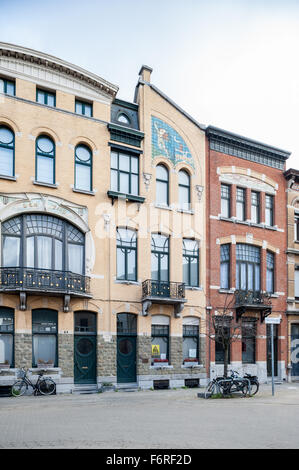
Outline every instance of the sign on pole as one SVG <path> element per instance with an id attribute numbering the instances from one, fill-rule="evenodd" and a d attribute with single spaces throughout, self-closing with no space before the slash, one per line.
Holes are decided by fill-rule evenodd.
<path id="1" fill-rule="evenodd" d="M 276 324 L 280 324 L 281 318 L 279 317 L 268 317 L 265 319 L 265 323 L 271 325 L 271 355 L 272 383 L 272 396 L 274 396 L 274 326 L 272 325 Z"/>

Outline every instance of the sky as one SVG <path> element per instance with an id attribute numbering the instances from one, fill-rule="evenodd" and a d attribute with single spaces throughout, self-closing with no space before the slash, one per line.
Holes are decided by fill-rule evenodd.
<path id="1" fill-rule="evenodd" d="M 152 82 L 181 107 L 198 121 L 206 125 L 210 124 L 292 152 L 286 167 L 299 168 L 299 140 L 298 136 L 299 114 L 299 0 L 95 0 L 0 0 L 0 41 L 7 42 L 35 49 L 55 56 L 84 68 L 119 86 L 118 98 L 132 101 L 140 67 L 143 63 L 153 68 Z"/>

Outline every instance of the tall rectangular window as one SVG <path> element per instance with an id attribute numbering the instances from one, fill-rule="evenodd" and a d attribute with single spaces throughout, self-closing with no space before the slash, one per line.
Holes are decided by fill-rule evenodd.
<path id="1" fill-rule="evenodd" d="M 230 244 L 224 244 L 226 245 L 221 245 L 220 260 L 220 287 L 223 289 L 229 289 L 230 287 Z"/>
<path id="2" fill-rule="evenodd" d="M 169 362 L 169 325 L 163 324 L 152 324 L 151 336 L 152 352 L 152 363 L 159 362 Z"/>
<path id="3" fill-rule="evenodd" d="M 215 318 L 215 360 L 216 364 L 224 364 L 225 353 L 224 344 L 226 343 L 230 343 L 231 329 L 230 325 L 231 321 L 231 317 L 220 316 L 220 319 Z M 228 363 L 230 363 L 230 357 L 231 353 L 230 349 L 230 344 L 229 344 L 228 357 Z"/>
<path id="4" fill-rule="evenodd" d="M 251 194 L 251 221 L 254 223 L 259 224 L 260 222 L 260 193 L 258 192 L 252 191 Z"/>
<path id="5" fill-rule="evenodd" d="M 299 215 L 295 215 L 294 233 L 294 239 L 295 241 L 299 241 Z"/>
<path id="6" fill-rule="evenodd" d="M 271 226 L 275 225 L 274 224 L 274 199 L 272 195 L 267 195 L 266 193 L 265 200 L 265 221 L 266 225 Z"/>
<path id="7" fill-rule="evenodd" d="M 46 309 L 37 309 L 32 311 L 33 354 L 33 367 L 47 363 L 48 365 L 53 364 L 56 368 L 58 364 L 57 353 L 57 311 Z"/>
<path id="8" fill-rule="evenodd" d="M 260 291 L 260 248 L 251 245 L 243 244 L 236 244 L 236 286 L 237 290 L 250 291 Z"/>
<path id="9" fill-rule="evenodd" d="M 238 220 L 243 221 L 245 220 L 245 198 L 246 190 L 242 188 L 237 188 L 236 199 L 236 216 Z"/>
<path id="10" fill-rule="evenodd" d="M 299 267 L 298 265 L 295 269 L 295 298 L 298 299 L 299 297 Z"/>
<path id="11" fill-rule="evenodd" d="M 49 106 L 55 107 L 56 105 L 56 96 L 55 92 L 46 91 L 41 89 L 37 89 L 36 92 L 36 101 L 39 103 Z"/>
<path id="12" fill-rule="evenodd" d="M 113 151 L 111 153 L 111 190 L 126 194 L 139 195 L 139 160 L 137 156 L 119 152 Z"/>
<path id="13" fill-rule="evenodd" d="M 255 363 L 256 359 L 255 360 L 256 352 L 256 320 L 251 318 L 243 318 L 242 321 L 242 362 L 246 364 Z"/>
<path id="14" fill-rule="evenodd" d="M 6 366 L 13 367 L 14 357 L 13 350 L 14 352 L 14 313 L 12 309 L 3 307 L 0 307 L 0 364 L 4 364 Z"/>
<path id="15" fill-rule="evenodd" d="M 186 322 L 186 324 L 183 324 L 183 362 L 199 362 L 199 319 L 194 317 L 186 317 L 182 320 Z"/>
<path id="16" fill-rule="evenodd" d="M 197 241 L 189 239 L 183 239 L 183 282 L 188 286 L 195 287 L 199 287 L 199 246 Z"/>
<path id="17" fill-rule="evenodd" d="M 267 268 L 266 275 L 266 291 L 269 293 L 273 293 L 274 291 L 274 254 L 270 252 L 267 252 L 266 257 L 266 270 Z"/>
<path id="18" fill-rule="evenodd" d="M 221 184 L 221 214 L 223 217 L 230 218 L 230 187 L 229 185 Z"/>
<path id="19" fill-rule="evenodd" d="M 137 281 L 137 239 L 135 231 L 124 228 L 118 228 L 117 231 L 117 279 L 120 280 Z"/>
<path id="20" fill-rule="evenodd" d="M 0 93 L 3 93 L 8 95 L 15 96 L 15 82 L 11 80 L 5 79 L 0 77 Z"/>
<path id="21" fill-rule="evenodd" d="M 92 104 L 90 103 L 78 100 L 75 100 L 75 113 L 78 114 L 83 115 L 88 117 L 92 117 Z"/>

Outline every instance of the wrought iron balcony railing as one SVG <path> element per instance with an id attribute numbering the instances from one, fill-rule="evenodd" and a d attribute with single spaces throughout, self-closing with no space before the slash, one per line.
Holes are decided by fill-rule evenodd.
<path id="1" fill-rule="evenodd" d="M 142 282 L 142 298 L 144 299 L 148 297 L 153 297 L 166 298 L 175 300 L 175 299 L 179 300 L 185 298 L 185 284 L 183 283 L 162 281 L 150 280 L 151 279 Z"/>
<path id="2" fill-rule="evenodd" d="M 0 270 L 0 291 L 15 292 L 13 291 L 34 292 L 34 291 L 43 292 L 79 295 L 88 294 L 90 291 L 90 278 L 86 276 L 66 271 L 49 270 L 21 267 L 2 267 Z"/>
<path id="3" fill-rule="evenodd" d="M 238 306 L 256 306 L 256 307 L 264 305 L 271 306 L 270 294 L 259 291 L 246 290 L 237 290 L 235 293 L 235 305 Z"/>

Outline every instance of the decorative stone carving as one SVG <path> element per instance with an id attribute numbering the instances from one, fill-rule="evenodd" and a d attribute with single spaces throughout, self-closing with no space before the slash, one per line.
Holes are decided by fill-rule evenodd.
<path id="1" fill-rule="evenodd" d="M 152 174 L 148 173 L 143 173 L 143 177 L 144 183 L 146 187 L 146 191 L 147 191 L 149 190 L 150 182 L 151 184 Z"/>
<path id="2" fill-rule="evenodd" d="M 200 185 L 197 185 L 195 186 L 196 190 L 199 203 L 201 200 L 204 188 L 204 187 Z"/>

